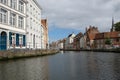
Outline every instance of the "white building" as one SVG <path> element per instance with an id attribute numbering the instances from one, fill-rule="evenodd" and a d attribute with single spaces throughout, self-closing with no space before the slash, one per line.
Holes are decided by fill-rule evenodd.
<path id="1" fill-rule="evenodd" d="M 86 49 L 86 35 L 83 35 L 80 39 L 80 48 L 82 49 Z"/>
<path id="2" fill-rule="evenodd" d="M 41 28 L 41 40 L 40 38 L 41 44 L 40 42 L 41 46 L 41 49 L 45 49 L 44 40 L 45 35 L 44 37 L 44 30 L 42 26 Z"/>
<path id="3" fill-rule="evenodd" d="M 73 33 L 69 35 L 66 39 L 65 45 L 65 49 L 72 49 L 73 47 L 73 45 L 75 34 L 74 35 Z"/>
<path id="4" fill-rule="evenodd" d="M 58 45 L 59 49 L 63 49 L 64 47 L 64 43 L 62 42 L 61 41 Z"/>
<path id="5" fill-rule="evenodd" d="M 26 35 L 25 37 L 26 31 L 25 33 L 26 25 L 26 7 L 27 1 L 25 0 L 0 0 L 0 50 L 4 50 L 12 48 L 16 48 L 25 47 L 26 43 Z"/>
<path id="6" fill-rule="evenodd" d="M 40 40 L 42 40 L 42 32 L 41 28 L 42 30 L 41 23 L 41 8 L 37 1 L 35 0 L 26 0 L 28 1 L 27 8 L 27 26 L 26 31 L 27 41 L 26 39 L 27 44 L 27 48 L 40 49 L 42 48 L 42 43 L 44 43 Z"/>

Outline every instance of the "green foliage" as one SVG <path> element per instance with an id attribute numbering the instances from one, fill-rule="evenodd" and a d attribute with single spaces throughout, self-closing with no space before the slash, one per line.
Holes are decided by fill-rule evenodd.
<path id="1" fill-rule="evenodd" d="M 108 37 L 105 42 L 105 44 L 110 45 L 111 45 L 111 41 Z"/>
<path id="2" fill-rule="evenodd" d="M 118 22 L 114 24 L 115 30 L 116 31 L 120 31 L 120 22 Z"/>

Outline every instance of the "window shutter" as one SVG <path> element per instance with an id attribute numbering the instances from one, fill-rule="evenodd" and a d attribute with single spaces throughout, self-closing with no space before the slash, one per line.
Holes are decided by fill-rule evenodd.
<path id="1" fill-rule="evenodd" d="M 9 42 L 11 46 L 12 44 L 12 34 L 13 33 L 9 32 Z"/>
<path id="2" fill-rule="evenodd" d="M 1 49 L 1 34 L 0 36 L 0 51 Z"/>
<path id="3" fill-rule="evenodd" d="M 23 35 L 23 46 L 27 45 L 26 44 L 26 37 L 27 36 Z"/>
<path id="4" fill-rule="evenodd" d="M 19 34 L 16 34 L 16 46 L 19 46 Z"/>

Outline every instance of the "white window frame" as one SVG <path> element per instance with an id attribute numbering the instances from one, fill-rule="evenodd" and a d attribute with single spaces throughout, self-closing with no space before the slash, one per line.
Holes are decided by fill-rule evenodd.
<path id="1" fill-rule="evenodd" d="M 15 14 L 11 12 L 10 15 L 10 25 L 14 27 L 16 26 L 16 14 Z"/>
<path id="2" fill-rule="evenodd" d="M 5 23 L 6 25 L 8 18 L 7 19 L 8 16 L 8 11 L 6 9 L 2 8 L 0 8 L 0 23 Z"/>
<path id="3" fill-rule="evenodd" d="M 24 18 L 20 16 L 18 18 L 18 25 L 20 29 L 23 29 L 24 27 Z"/>
<path id="4" fill-rule="evenodd" d="M 11 8 L 16 9 L 17 8 L 16 4 L 17 6 L 17 0 L 10 0 L 11 3 L 10 4 Z"/>
<path id="5" fill-rule="evenodd" d="M 0 3 L 6 4 L 7 6 L 8 0 L 0 0 Z"/>
<path id="6" fill-rule="evenodd" d="M 32 18 L 30 18 L 30 29 L 32 29 L 32 27 L 33 23 Z"/>
<path id="7" fill-rule="evenodd" d="M 20 12 L 24 12 L 24 2 L 20 0 L 19 1 L 19 10 Z"/>

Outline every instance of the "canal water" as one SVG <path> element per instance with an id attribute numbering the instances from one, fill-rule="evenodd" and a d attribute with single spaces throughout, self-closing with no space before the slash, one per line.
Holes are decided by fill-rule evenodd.
<path id="1" fill-rule="evenodd" d="M 59 54 L 48 56 L 33 58 L 16 60 L 2 61 L 0 61 L 0 80 L 120 80 L 120 54 L 118 53 L 113 53 L 95 52 L 85 52 L 79 51 L 81 52 L 75 52 L 72 51 L 68 52 L 60 52 Z"/>

